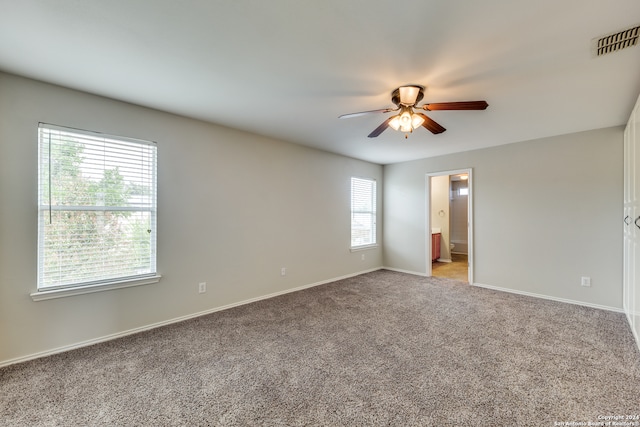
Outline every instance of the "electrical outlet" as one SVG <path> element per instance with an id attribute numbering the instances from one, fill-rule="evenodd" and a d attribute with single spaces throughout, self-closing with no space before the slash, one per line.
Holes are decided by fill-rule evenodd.
<path id="1" fill-rule="evenodd" d="M 591 285 L 591 278 L 589 277 L 582 277 L 581 280 L 581 286 L 586 287 L 590 287 Z"/>
<path id="2" fill-rule="evenodd" d="M 206 291 L 206 282 L 201 282 L 200 284 L 199 282 L 198 289 L 199 293 L 205 293 Z"/>
<path id="3" fill-rule="evenodd" d="M 281 270 L 281 276 L 286 276 L 286 267 L 282 267 Z"/>
<path id="4" fill-rule="evenodd" d="M 365 254 L 361 254 L 361 260 L 364 261 L 365 261 Z"/>

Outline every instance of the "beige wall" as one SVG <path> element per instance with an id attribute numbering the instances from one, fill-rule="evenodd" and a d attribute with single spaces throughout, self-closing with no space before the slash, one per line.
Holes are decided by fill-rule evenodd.
<path id="1" fill-rule="evenodd" d="M 386 267 L 421 273 L 426 272 L 425 174 L 473 167 L 475 282 L 515 290 L 616 308 L 621 308 L 622 128 L 603 129 L 398 164 L 380 166 L 165 113 L 0 73 L 0 364 L 37 354 L 318 282 L 383 266 L 382 249 L 370 249 L 362 262 L 362 252 L 350 253 L 349 206 L 349 177 L 358 176 L 378 179 L 379 229 Z M 164 278 L 157 284 L 37 302 L 28 296 L 36 287 L 37 218 L 37 125 L 39 121 L 159 142 L 158 269 Z M 592 276 L 592 288 L 580 288 L 580 276 Z M 208 293 L 197 294 L 197 283 L 207 281 Z M 287 267 L 287 276 L 280 277 L 280 267 Z"/>
<path id="2" fill-rule="evenodd" d="M 434 172 L 469 168 L 473 169 L 473 192 L 475 283 L 619 309 L 622 298 L 622 206 L 623 128 L 615 127 L 536 140 L 410 162 L 388 165 L 384 169 L 385 204 L 384 251 L 385 265 L 392 268 L 424 274 L 426 270 L 425 225 L 425 174 Z M 580 287 L 580 276 L 591 276 L 592 288 Z"/>
<path id="3" fill-rule="evenodd" d="M 258 136 L 239 131 L 0 73 L 0 364 L 9 361 L 235 303 L 380 267 L 382 263 L 381 249 L 366 250 L 366 260 L 361 260 L 362 252 L 350 253 L 350 176 L 371 177 L 382 183 L 381 166 Z M 135 138 L 154 140 L 158 143 L 159 172 L 158 193 L 158 271 L 164 278 L 156 284 L 37 302 L 28 296 L 36 288 L 37 246 L 37 129 L 39 121 Z M 207 293 L 197 294 L 198 282 L 207 282 Z M 382 212 L 382 185 L 378 185 L 378 212 Z M 280 276 L 280 267 L 287 267 L 286 277 Z M 378 236 L 382 236 L 380 216 Z"/>

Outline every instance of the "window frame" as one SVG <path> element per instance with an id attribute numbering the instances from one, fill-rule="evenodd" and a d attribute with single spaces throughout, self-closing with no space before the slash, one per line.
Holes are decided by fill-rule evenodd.
<path id="1" fill-rule="evenodd" d="M 38 211 L 38 227 L 37 280 L 36 291 L 30 294 L 34 301 L 96 292 L 155 283 L 161 278 L 157 271 L 157 183 L 158 151 L 156 142 L 106 134 L 98 132 L 44 123 L 38 123 L 38 193 L 37 197 Z M 105 269 L 105 276 L 119 274 L 109 278 L 89 279 L 84 278 L 68 283 L 60 282 L 56 284 L 42 285 L 45 258 L 44 247 L 46 240 L 44 228 L 46 214 L 57 211 L 66 212 L 117 212 L 148 213 L 148 225 L 150 234 L 148 251 L 149 255 L 147 272 L 129 274 L 119 273 L 115 270 Z M 43 136 L 52 132 L 66 133 L 71 139 L 75 135 L 78 139 L 77 146 L 84 145 L 90 140 L 101 141 L 105 148 L 103 156 L 97 158 L 105 161 L 116 161 L 116 170 L 126 167 L 126 160 L 116 159 L 119 155 L 116 145 L 121 144 L 132 147 L 136 144 L 144 145 L 152 149 L 141 148 L 140 158 L 134 158 L 142 164 L 140 171 L 144 180 L 149 179 L 148 192 L 147 202 L 133 206 L 103 205 L 82 203 L 72 206 L 68 205 L 52 206 L 50 197 L 52 189 L 51 172 L 51 138 L 46 142 Z M 48 188 L 49 201 L 43 194 L 43 184 Z M 145 166 L 146 156 L 149 156 L 150 163 Z M 105 166 L 101 169 L 103 173 L 110 169 Z"/>
<path id="2" fill-rule="evenodd" d="M 350 233 L 351 237 L 350 242 L 350 248 L 351 252 L 369 249 L 378 247 L 377 232 L 377 226 L 378 222 L 377 213 L 377 181 L 372 178 L 367 178 L 355 176 L 352 176 L 350 180 L 350 216 L 351 220 L 350 229 Z M 358 244 L 354 244 L 354 214 L 367 215 L 371 215 L 370 241 L 366 243 Z M 370 204 L 369 209 L 354 209 L 354 192 L 355 188 L 354 184 L 359 181 L 361 186 L 364 182 L 371 186 L 369 194 Z"/>

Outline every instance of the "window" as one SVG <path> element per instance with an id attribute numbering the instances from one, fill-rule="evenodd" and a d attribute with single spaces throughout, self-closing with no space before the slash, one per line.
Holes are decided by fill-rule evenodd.
<path id="1" fill-rule="evenodd" d="M 351 180 L 351 248 L 375 245 L 376 241 L 376 180 L 371 180 L 352 177 Z"/>
<path id="2" fill-rule="evenodd" d="M 112 136 L 45 124 L 39 124 L 39 187 L 38 194 L 39 216 L 38 243 L 38 291 L 45 291 L 121 283 L 156 276 L 156 143 Z"/>

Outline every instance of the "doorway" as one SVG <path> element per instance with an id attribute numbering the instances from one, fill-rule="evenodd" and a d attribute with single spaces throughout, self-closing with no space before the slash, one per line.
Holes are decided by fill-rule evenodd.
<path id="1" fill-rule="evenodd" d="M 469 283 L 473 283 L 472 198 L 472 169 L 461 169 L 427 174 L 426 179 L 426 234 L 425 238 L 427 249 L 427 276 L 444 277 Z"/>

